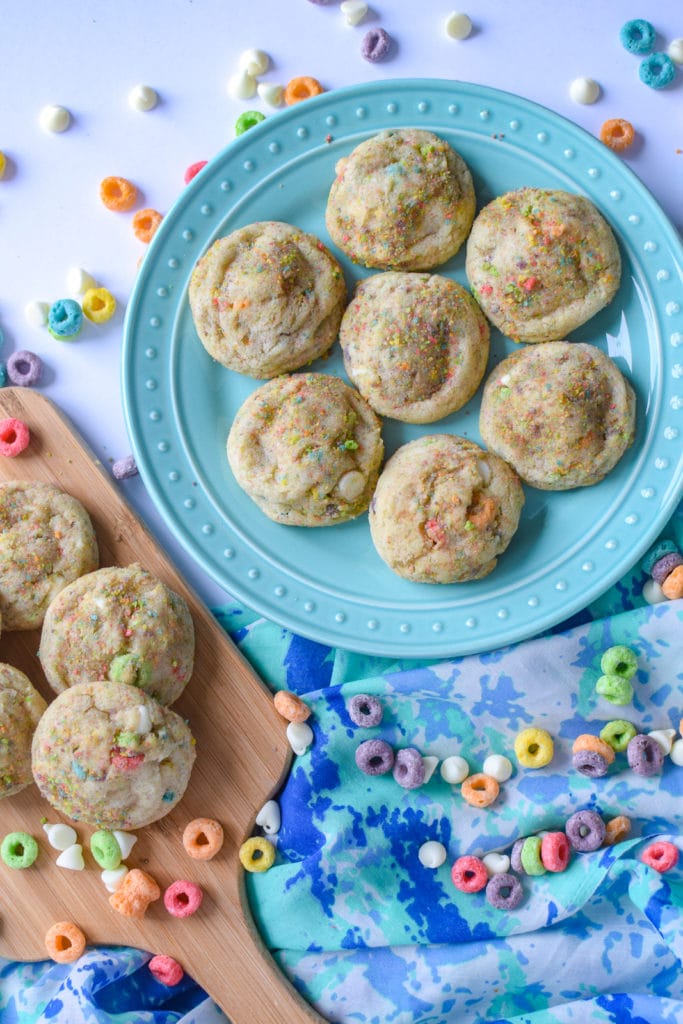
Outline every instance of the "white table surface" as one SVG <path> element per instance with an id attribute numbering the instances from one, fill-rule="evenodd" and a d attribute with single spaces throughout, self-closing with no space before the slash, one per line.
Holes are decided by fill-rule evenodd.
<path id="1" fill-rule="evenodd" d="M 301 73 L 317 77 L 327 90 L 378 79 L 425 77 L 467 81 L 503 89 L 544 105 L 596 135 L 607 117 L 624 117 L 633 123 L 639 139 L 624 157 L 680 232 L 683 225 L 683 66 L 670 88 L 655 92 L 638 79 L 639 58 L 624 50 L 618 29 L 630 18 L 645 17 L 657 28 L 657 50 L 683 34 L 683 6 L 679 0 L 513 0 L 474 0 L 454 9 L 449 0 L 375 0 L 361 25 L 347 26 L 337 0 L 321 5 L 302 0 L 24 0 L 3 4 L 0 32 L 0 149 L 8 157 L 8 169 L 0 184 L 0 327 L 5 335 L 0 357 L 3 363 L 14 349 L 38 352 L 46 366 L 38 390 L 58 403 L 105 465 L 131 452 L 120 394 L 121 335 L 126 306 L 144 247 L 132 234 L 129 214 L 116 214 L 104 209 L 97 195 L 101 178 L 115 173 L 131 179 L 143 191 L 143 204 L 167 212 L 182 189 L 185 168 L 197 161 L 211 158 L 233 139 L 236 118 L 246 109 L 260 109 L 269 117 L 275 112 L 258 99 L 235 100 L 227 93 L 227 82 L 245 48 L 256 47 L 268 52 L 272 65 L 262 80 L 283 84 Z M 68 296 L 67 273 L 71 267 L 82 267 L 114 294 L 119 304 L 115 319 L 100 327 L 88 324 L 74 343 L 63 343 L 25 321 L 24 306 L 33 299 L 51 302 Z M 124 493 L 208 604 L 221 603 L 227 595 L 194 564 L 160 521 L 139 476 L 120 483 Z M 360 42 L 368 28 L 383 26 L 396 42 L 389 59 L 372 65 L 360 56 Z M 62 104 L 73 114 L 72 126 L 62 134 L 45 133 L 39 125 L 39 113 L 46 104 Z M 570 100 L 569 85 L 578 75 L 595 78 L 603 90 L 597 103 L 585 107 Z M 444 31 L 445 17 L 455 9 L 468 12 L 475 27 L 464 41 L 449 40 Z M 128 103 L 128 91 L 141 82 L 158 91 L 161 103 L 149 113 L 132 110 Z"/>

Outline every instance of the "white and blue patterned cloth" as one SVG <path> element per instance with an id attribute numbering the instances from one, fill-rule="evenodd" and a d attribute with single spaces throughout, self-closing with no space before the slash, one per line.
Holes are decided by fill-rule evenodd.
<path id="1" fill-rule="evenodd" d="M 280 798 L 282 821 L 275 867 L 248 877 L 249 899 L 261 933 L 283 971 L 328 1020 L 352 1024 L 521 1024 L 608 1021 L 620 1024 L 666 1024 L 683 1021 L 683 864 L 662 875 L 642 863 L 641 854 L 656 835 L 683 847 L 683 770 L 667 759 L 662 774 L 648 779 L 632 773 L 622 752 L 603 779 L 589 779 L 572 769 L 570 746 L 580 732 L 597 732 L 606 721 L 625 717 L 641 731 L 678 727 L 683 714 L 683 600 L 646 607 L 640 595 L 645 576 L 638 568 L 572 622 L 549 635 L 490 654 L 438 662 L 396 662 L 330 650 L 232 607 L 217 611 L 218 618 L 269 685 L 304 694 L 313 711 L 314 744 L 296 761 Z M 17 964 L 0 960 L 0 1021 L 4 1024 L 120 1024 L 216 1024 L 227 1019 L 188 976 L 172 990 L 153 980 L 146 966 L 151 954 L 132 950 L 92 948 L 75 965 Z M 615 846 L 573 856 L 567 872 L 523 878 L 524 900 L 513 913 L 493 910 L 481 894 L 463 895 L 450 882 L 450 865 L 459 854 L 509 851 L 515 839 L 546 829 L 561 829 L 570 813 L 585 808 L 597 809 L 605 819 L 623 813 L 633 818 L 632 837 Z M 356 769 L 353 752 L 362 739 L 379 737 L 442 758 L 462 752 L 475 772 L 489 753 L 510 754 L 516 733 L 530 725 L 542 726 L 555 738 L 555 755 L 549 767 L 536 771 L 517 767 L 495 803 L 484 811 L 473 808 L 436 773 L 425 786 L 408 792 L 387 776 L 369 779 Z M 603 650 L 623 642 L 639 655 L 633 703 L 619 709 L 595 693 Z M 372 729 L 358 729 L 345 708 L 354 693 L 375 693 L 384 706 L 383 723 Z M 427 838 L 445 843 L 449 860 L 437 870 L 421 867 L 416 851 Z M 683 512 L 680 508 L 664 534 L 683 545 Z"/>

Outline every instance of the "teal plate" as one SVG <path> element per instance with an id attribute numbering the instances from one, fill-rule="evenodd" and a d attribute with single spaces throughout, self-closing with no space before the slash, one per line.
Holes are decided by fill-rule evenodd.
<path id="1" fill-rule="evenodd" d="M 683 251 L 674 230 L 650 194 L 617 156 L 577 126 L 524 99 L 484 87 L 442 80 L 394 80 L 338 90 L 298 104 L 272 116 L 232 142 L 185 189 L 160 226 L 142 266 L 127 312 L 123 352 L 124 408 L 134 455 L 151 498 L 172 532 L 201 567 L 234 597 L 273 621 L 317 641 L 375 655 L 434 658 L 486 651 L 535 635 L 578 611 L 610 586 L 645 552 L 672 512 L 682 492 L 683 346 Z M 528 488 L 520 528 L 493 573 L 482 581 L 442 586 L 407 582 L 390 571 L 374 551 L 366 518 L 327 528 L 286 527 L 268 520 L 236 484 L 227 462 L 224 443 L 235 412 L 258 383 L 221 367 L 208 356 L 196 336 L 187 300 L 188 282 L 195 262 L 214 240 L 254 220 L 284 220 L 330 241 L 324 226 L 325 205 L 337 160 L 379 129 L 416 125 L 437 132 L 459 151 L 473 172 L 479 207 L 501 192 L 525 185 L 565 189 L 587 195 L 610 221 L 621 244 L 624 268 L 621 288 L 613 303 L 571 336 L 606 350 L 633 383 L 638 404 L 636 441 L 611 474 L 595 487 L 552 493 Z M 464 409 L 434 425 L 412 426 L 385 419 L 383 431 L 388 453 L 419 434 L 451 430 L 478 442 L 478 393 Z M 338 345 L 332 355 L 311 368 L 345 376 Z M 493 330 L 490 367 L 515 346 Z M 438 271 L 466 283 L 463 251 Z M 349 287 L 369 272 L 341 258 Z"/>

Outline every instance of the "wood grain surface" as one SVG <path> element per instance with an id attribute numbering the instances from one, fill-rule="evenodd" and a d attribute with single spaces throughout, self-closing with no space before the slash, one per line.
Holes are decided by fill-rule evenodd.
<path id="1" fill-rule="evenodd" d="M 0 390 L 0 419 L 14 416 L 29 424 L 31 445 L 17 458 L 0 458 L 0 480 L 21 479 L 53 482 L 82 502 L 94 522 L 102 566 L 139 562 L 188 600 L 196 631 L 195 670 L 187 688 L 172 708 L 187 719 L 197 742 L 197 757 L 186 795 L 167 817 L 135 833 L 139 838 L 126 863 L 150 872 L 163 890 L 176 879 L 195 880 L 204 890 L 203 904 L 197 914 L 181 920 L 168 914 L 161 899 L 150 906 L 143 920 L 126 919 L 110 907 L 100 871 L 88 848 L 92 827 L 75 822 L 86 863 L 85 871 L 72 871 L 55 866 L 58 852 L 50 847 L 40 821 L 69 821 L 49 806 L 34 785 L 0 802 L 0 832 L 25 831 L 37 838 L 41 853 L 32 868 L 14 871 L 0 861 L 0 955 L 17 960 L 45 959 L 44 935 L 53 922 L 71 920 L 81 927 L 89 944 L 121 944 L 175 957 L 236 1023 L 274 1024 L 323 1021 L 285 978 L 262 943 L 250 916 L 238 854 L 241 843 L 252 833 L 255 817 L 264 802 L 277 792 L 287 772 L 291 756 L 283 721 L 274 710 L 270 693 L 197 596 L 192 591 L 122 497 L 119 488 L 54 404 L 32 389 L 8 388 Z M 44 678 L 37 656 L 39 632 L 1 633 L 0 660 L 22 669 L 48 700 L 54 696 Z M 226 840 L 219 856 L 205 863 L 187 856 L 181 842 L 184 825 L 199 816 L 218 818 L 223 826 Z"/>

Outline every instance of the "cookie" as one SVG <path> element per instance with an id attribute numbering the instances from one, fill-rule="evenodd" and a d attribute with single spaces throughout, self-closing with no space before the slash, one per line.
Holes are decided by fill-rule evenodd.
<path id="1" fill-rule="evenodd" d="M 333 241 L 354 262 L 373 268 L 401 270 L 428 270 L 443 264 L 459 250 L 470 229 L 475 214 L 475 195 L 470 171 L 462 158 L 445 140 L 425 130 L 408 128 L 396 130 L 385 130 L 361 143 L 336 165 L 336 176 L 329 193 L 326 209 L 326 226 Z"/>
<path id="2" fill-rule="evenodd" d="M 523 490 L 517 475 L 503 460 L 472 442 L 456 435 L 432 434 L 414 440 L 400 447 L 387 462 L 380 476 L 370 507 L 369 520 L 372 539 L 379 555 L 395 573 L 411 581 L 444 584 L 479 579 L 489 574 L 496 566 L 497 558 L 508 546 L 517 528 L 524 501 Z"/>
<path id="3" fill-rule="evenodd" d="M 186 790 L 195 756 L 194 741 L 190 730 L 182 718 L 137 688 L 123 683 L 102 680 L 78 684 L 64 691 L 53 700 L 38 723 L 32 743 L 32 772 L 41 793 L 52 806 L 72 819 L 107 829 L 134 829 L 143 827 L 167 814 L 180 800 Z"/>
<path id="4" fill-rule="evenodd" d="M 280 523 L 301 526 L 327 526 L 356 517 L 367 509 L 377 478 L 383 455 L 380 420 L 356 391 L 337 377 L 310 373 L 282 377 L 262 385 L 251 394 L 237 412 L 228 436 L 227 456 L 237 482 L 269 518 Z"/>
<path id="5" fill-rule="evenodd" d="M 559 190 L 521 188 L 498 197 L 482 209 L 476 217 L 467 243 L 466 272 L 474 294 L 487 317 L 504 334 L 515 340 L 530 343 L 564 339 L 567 334 L 588 320 L 612 300 L 620 284 L 621 260 L 618 246 L 610 226 L 590 201 L 584 197 Z"/>
<path id="6" fill-rule="evenodd" d="M 73 685 L 98 679 L 108 679 L 136 686 L 166 706 L 179 698 L 193 671 L 195 641 L 193 622 L 185 600 L 137 563 L 126 567 L 106 567 L 84 576 L 65 587 L 48 607 L 41 635 L 39 657 L 49 685 L 58 693 Z"/>
<path id="7" fill-rule="evenodd" d="M 485 382 L 480 410 L 480 433 L 487 446 L 507 461 L 527 483 L 544 490 L 563 490 L 597 483 L 609 473 L 633 441 L 635 432 L 635 398 L 633 390 L 613 361 L 598 348 L 578 342 L 554 341 L 543 345 L 523 348 L 504 359 Z"/>
<path id="8" fill-rule="evenodd" d="M 241 228 L 213 243 L 193 269 L 189 287 L 189 302 L 199 338 L 210 355 L 225 367 L 254 378 L 266 379 L 301 368 L 328 351 L 336 338 L 347 296 L 342 270 L 333 256 L 318 238 L 283 222 L 258 222 Z"/>
<path id="9" fill-rule="evenodd" d="M 345 369 L 351 381 L 378 414 L 411 423 L 429 423 L 446 416 L 463 406 L 475 393 L 485 373 L 489 349 L 489 330 L 487 321 L 470 295 L 455 281 L 442 276 L 419 273 L 388 272 L 370 276 L 360 282 L 342 320 L 340 336 Z"/>
<path id="10" fill-rule="evenodd" d="M 47 705 L 45 701 L 22 671 L 7 664 L 0 664 L 0 798 L 14 794 L 33 782 L 31 767 L 31 746 L 34 730 Z"/>
<path id="11" fill-rule="evenodd" d="M 0 607 L 3 629 L 7 631 L 33 629 L 41 625 L 48 605 L 55 595 L 71 581 L 97 568 L 99 556 L 95 533 L 89 515 L 78 500 L 51 484 L 25 481 L 0 482 Z"/>

